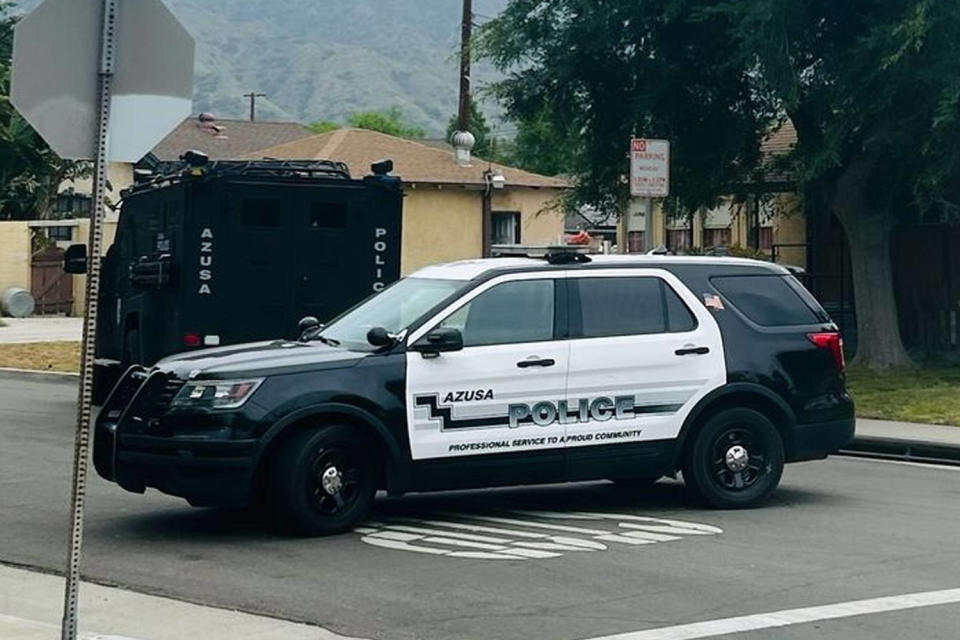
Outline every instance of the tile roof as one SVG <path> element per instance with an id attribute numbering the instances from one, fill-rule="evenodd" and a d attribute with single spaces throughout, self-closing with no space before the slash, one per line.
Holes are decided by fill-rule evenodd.
<path id="1" fill-rule="evenodd" d="M 475 158 L 470 166 L 461 166 L 455 162 L 451 151 L 415 141 L 363 129 L 344 128 L 273 146 L 245 155 L 245 159 L 264 158 L 296 160 L 326 159 L 346 162 L 354 178 L 370 173 L 370 164 L 382 159 L 391 159 L 394 163 L 394 173 L 408 183 L 452 184 L 461 185 L 483 185 L 483 172 L 490 166 L 504 175 L 507 186 L 519 186 L 553 188 L 565 188 L 569 183 L 562 179 L 545 176 Z"/>
<path id="2" fill-rule="evenodd" d="M 314 135 L 309 129 L 297 123 L 238 120 L 217 120 L 212 123 L 221 128 L 219 132 L 209 127 L 203 126 L 197 117 L 191 117 L 186 119 L 150 152 L 160 161 L 176 161 L 185 150 L 198 150 L 208 155 L 211 160 L 235 160 L 261 149 Z"/>

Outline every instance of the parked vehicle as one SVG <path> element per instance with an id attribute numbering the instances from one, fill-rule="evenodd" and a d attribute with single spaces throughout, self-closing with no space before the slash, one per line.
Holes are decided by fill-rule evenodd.
<path id="1" fill-rule="evenodd" d="M 821 306 L 786 269 L 769 263 L 733 258 L 649 256 L 589 256 L 567 250 L 552 250 L 539 257 L 470 260 L 423 268 L 298 341 L 283 340 L 200 351 L 167 358 L 151 369 L 133 366 L 116 387 L 96 423 L 95 465 L 100 475 L 135 493 L 153 487 L 200 505 L 243 505 L 262 494 L 295 526 L 307 534 L 327 534 L 350 528 L 367 514 L 376 491 L 403 492 L 602 479 L 636 486 L 682 470 L 685 482 L 708 504 L 722 508 L 757 506 L 777 488 L 785 462 L 823 458 L 851 441 L 854 429 L 853 403 L 845 390 L 841 336 Z"/>
<path id="2" fill-rule="evenodd" d="M 345 164 L 323 161 L 206 162 L 197 154 L 186 154 L 187 161 L 172 173 L 156 177 L 125 191 L 116 237 L 103 261 L 96 346 L 95 399 L 102 400 L 125 369 L 134 364 L 149 366 L 168 355 L 212 346 L 235 344 L 275 337 L 295 327 L 297 319 L 309 314 L 324 322 L 399 278 L 402 199 L 399 179 L 386 174 L 393 166 L 388 160 L 373 166 L 374 174 L 361 180 L 352 180 Z M 85 245 L 77 245 L 68 252 L 66 267 L 71 272 L 85 272 Z"/>

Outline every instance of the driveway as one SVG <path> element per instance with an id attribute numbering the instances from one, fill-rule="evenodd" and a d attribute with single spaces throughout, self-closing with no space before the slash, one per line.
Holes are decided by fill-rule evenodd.
<path id="1" fill-rule="evenodd" d="M 83 319 L 78 317 L 50 317 L 8 318 L 4 317 L 2 321 L 7 326 L 0 326 L 0 344 L 16 343 L 81 341 Z"/>

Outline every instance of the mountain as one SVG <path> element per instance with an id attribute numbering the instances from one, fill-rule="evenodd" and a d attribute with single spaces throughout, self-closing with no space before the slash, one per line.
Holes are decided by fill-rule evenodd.
<path id="1" fill-rule="evenodd" d="M 268 95 L 257 102 L 258 119 L 312 121 L 324 119 L 342 121 L 354 111 L 398 106 L 409 120 L 425 128 L 429 135 L 441 135 L 457 106 L 458 82 L 458 54 L 461 4 L 460 0 L 166 0 L 167 4 L 197 40 L 194 112 L 209 111 L 222 118 L 246 118 L 249 104 L 242 96 L 252 90 Z M 474 0 L 475 22 L 482 22 L 503 10 L 509 0 Z M 472 75 L 475 87 L 496 78 L 496 72 L 487 65 L 475 65 Z M 18 3 L 24 10 L 34 7 L 39 0 L 25 0 Z M 486 104 L 483 111 L 495 117 L 496 105 Z"/>

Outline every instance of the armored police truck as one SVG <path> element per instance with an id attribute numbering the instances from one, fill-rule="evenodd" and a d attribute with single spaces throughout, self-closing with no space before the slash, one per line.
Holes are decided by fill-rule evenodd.
<path id="1" fill-rule="evenodd" d="M 390 175 L 391 161 L 374 163 L 371 176 L 352 180 L 346 164 L 326 161 L 207 162 L 202 155 L 188 152 L 174 172 L 149 179 L 125 191 L 115 240 L 103 261 L 96 350 L 95 397 L 102 400 L 124 370 L 134 364 L 150 366 L 167 355 L 195 349 L 267 339 L 293 330 L 304 315 L 326 321 L 399 278 L 402 195 L 399 179 Z M 77 245 L 66 258 L 68 271 L 83 270 L 83 250 Z"/>

